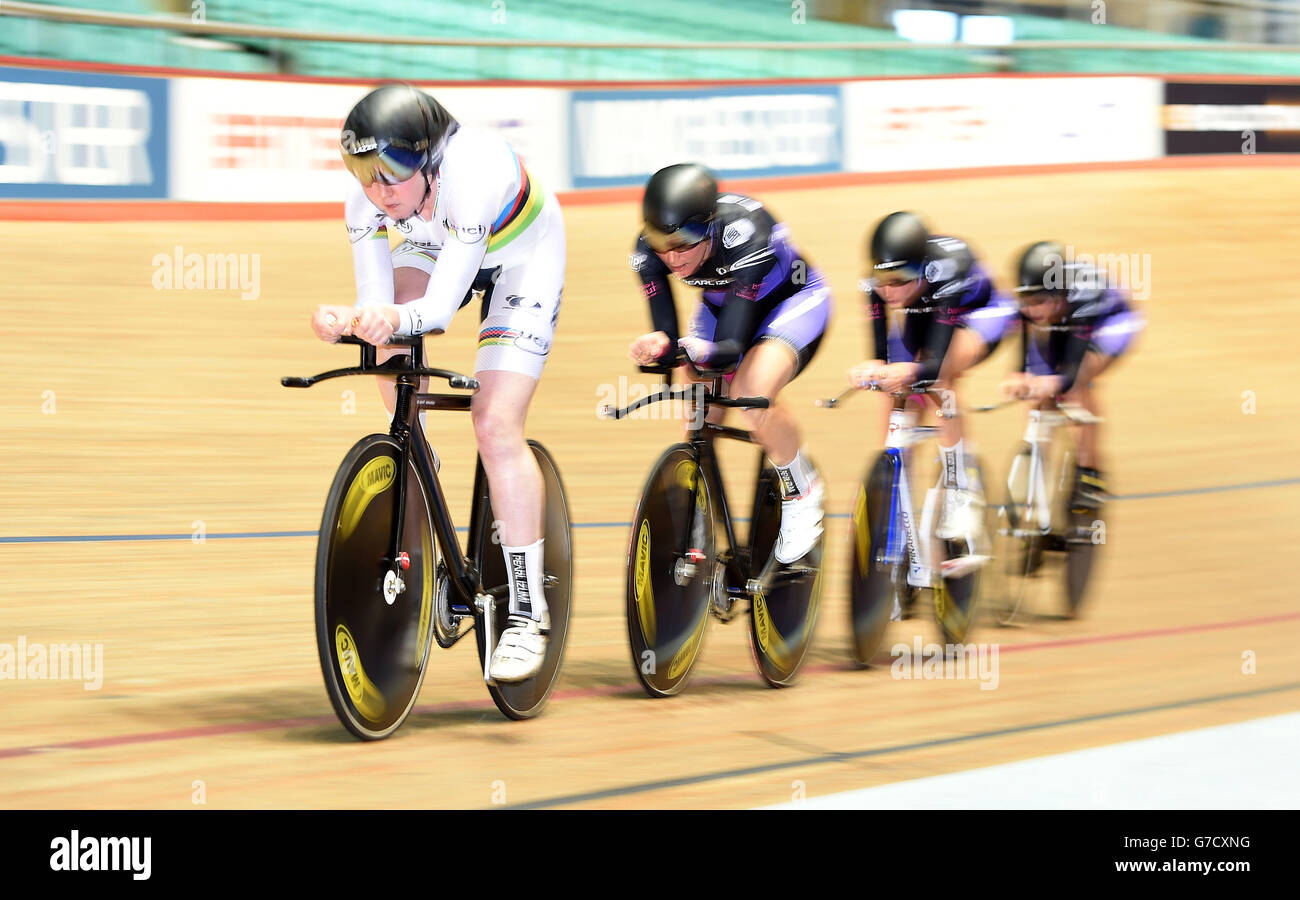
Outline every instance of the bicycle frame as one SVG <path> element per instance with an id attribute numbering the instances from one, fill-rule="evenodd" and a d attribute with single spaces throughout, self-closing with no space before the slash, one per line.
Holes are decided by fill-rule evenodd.
<path id="1" fill-rule="evenodd" d="M 767 408 L 769 401 L 764 398 L 732 398 L 725 396 L 723 374 L 705 370 L 712 378 L 711 390 L 705 390 L 703 382 L 696 382 L 679 390 L 667 388 L 634 402 L 623 410 L 607 409 L 605 415 L 616 419 L 625 417 L 638 408 L 663 400 L 693 398 L 700 407 L 697 411 L 698 423 L 690 426 L 693 435 L 687 441 L 697 455 L 711 494 L 717 498 L 727 545 L 725 554 L 718 554 L 729 577 L 726 592 L 729 597 L 747 597 L 752 594 L 763 593 L 782 581 L 801 577 L 803 572 L 797 569 L 787 570 L 774 564 L 755 574 L 749 546 L 742 546 L 736 537 L 734 524 L 713 443 L 719 437 L 752 444 L 756 442 L 750 431 L 707 421 L 709 407 L 738 408 Z M 641 366 L 641 371 L 650 374 L 664 374 L 671 378 L 672 366 Z M 764 467 L 761 454 L 755 483 L 756 489 Z M 679 354 L 678 362 L 685 361 Z"/>
<path id="2" fill-rule="evenodd" d="M 1023 441 L 1031 448 L 1025 507 L 1032 511 L 1031 519 L 1023 524 L 1037 523 L 1037 533 L 1027 528 L 1019 528 L 1012 531 L 1015 538 L 1049 534 L 1052 529 L 1052 504 L 1057 492 L 1063 490 L 1069 467 L 1071 451 L 1067 446 L 1054 487 L 1047 477 L 1044 458 L 1051 445 L 1056 429 L 1067 424 L 1079 424 L 1087 421 L 1076 415 L 1071 415 L 1056 409 L 1030 409 Z M 1008 488 L 1013 489 L 1022 457 L 1017 453 L 1007 479 Z"/>
<path id="3" fill-rule="evenodd" d="M 444 560 L 448 566 L 450 586 L 460 604 L 452 603 L 452 613 L 468 616 L 479 592 L 480 574 L 473 561 L 481 558 L 483 549 L 480 524 L 478 520 L 481 496 L 486 496 L 486 487 L 476 473 L 470 528 L 468 555 L 463 552 L 425 435 L 417 414 L 421 410 L 470 410 L 472 394 L 419 393 L 419 378 L 427 376 L 446 378 L 451 386 L 477 389 L 477 382 L 458 373 L 423 366 L 422 339 L 393 339 L 392 345 L 410 347 L 410 356 L 396 356 L 378 364 L 375 347 L 357 338 L 343 337 L 339 342 L 360 345 L 362 362 L 359 367 L 332 370 L 310 378 L 282 378 L 285 387 L 309 387 L 320 381 L 336 377 L 367 374 L 396 376 L 396 403 L 389 434 L 399 447 L 398 471 L 405 473 L 412 459 L 428 490 L 435 534 Z M 390 566 L 401 566 L 400 554 L 405 507 L 405 490 L 398 490 L 393 510 L 393 538 L 385 562 Z"/>
<path id="4" fill-rule="evenodd" d="M 728 595 L 744 595 L 746 590 L 730 588 L 730 584 L 747 584 L 752 576 L 752 564 L 749 547 L 741 547 L 736 538 L 735 529 L 714 445 L 715 439 L 719 437 L 754 444 L 753 434 L 745 430 L 708 422 L 705 409 L 700 426 L 693 426 L 694 435 L 689 442 L 698 455 L 710 492 L 718 498 L 717 508 L 720 513 L 727 545 L 724 563 L 729 576 Z M 760 455 L 756 480 L 762 476 L 763 460 Z M 721 386 L 721 377 L 714 380 L 713 390 L 716 394 Z"/>
<path id="5" fill-rule="evenodd" d="M 884 563 L 891 566 L 902 563 L 906 554 L 908 562 L 908 585 L 924 589 L 932 585 L 933 571 L 929 542 L 920 538 L 929 534 L 937 498 L 937 488 L 928 489 L 922 511 L 922 519 L 918 530 L 915 518 L 905 449 L 937 435 L 938 427 L 917 425 L 915 413 L 908 412 L 899 397 L 890 413 L 885 455 L 893 461 L 893 476 L 890 495 L 890 512 L 887 522 Z"/>

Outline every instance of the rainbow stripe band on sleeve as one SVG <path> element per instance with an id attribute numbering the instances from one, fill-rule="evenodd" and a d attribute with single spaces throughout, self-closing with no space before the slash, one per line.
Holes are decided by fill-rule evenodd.
<path id="1" fill-rule="evenodd" d="M 502 327 L 489 327 L 481 330 L 478 347 L 482 349 L 490 346 L 512 345 L 521 334 L 518 330 Z"/>
<path id="2" fill-rule="evenodd" d="M 543 192 L 535 186 L 519 160 L 518 155 L 513 154 L 519 178 L 520 188 L 515 196 L 505 207 L 492 225 L 487 248 L 488 252 L 500 250 L 525 231 L 538 215 L 543 205 Z"/>
<path id="3" fill-rule="evenodd" d="M 387 241 L 388 235 L 386 224 L 380 224 L 375 231 L 370 237 L 371 240 L 381 239 Z"/>

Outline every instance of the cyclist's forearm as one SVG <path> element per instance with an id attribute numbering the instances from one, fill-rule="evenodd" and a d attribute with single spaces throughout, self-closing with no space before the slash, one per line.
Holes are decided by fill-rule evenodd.
<path id="1" fill-rule="evenodd" d="M 677 340 L 680 335 L 677 313 L 670 286 L 665 279 L 651 279 L 643 282 L 643 291 L 648 300 L 653 330 L 666 334 L 671 342 L 669 352 L 675 349 Z"/>
<path id="2" fill-rule="evenodd" d="M 868 349 L 868 358 L 889 361 L 888 352 L 888 325 L 885 306 L 882 300 L 872 291 L 867 292 L 867 310 L 870 326 L 869 335 L 872 345 Z"/>
<path id="3" fill-rule="evenodd" d="M 412 302 L 398 307 L 400 322 L 395 334 L 399 336 L 444 332 L 473 283 L 486 252 L 485 242 L 468 245 L 452 238 L 448 242 L 439 255 L 424 296 Z"/>
<path id="4" fill-rule="evenodd" d="M 935 381 L 938 377 L 945 357 L 950 345 L 955 325 L 943 322 L 940 317 L 936 317 L 936 321 L 932 325 L 928 351 L 921 362 L 920 369 L 916 377 L 916 381 Z"/>
<path id="5" fill-rule="evenodd" d="M 365 239 L 353 244 L 354 271 L 356 283 L 356 307 L 394 304 L 394 283 L 393 270 L 387 240 Z"/>
<path id="6" fill-rule="evenodd" d="M 714 336 L 715 348 L 709 359 L 710 365 L 720 368 L 724 368 L 736 363 L 744 352 L 752 343 L 760 323 L 758 301 L 736 296 L 734 287 L 725 300 Z"/>
<path id="7" fill-rule="evenodd" d="M 1077 335 L 1071 333 L 1063 361 L 1057 374 L 1062 380 L 1060 391 L 1063 394 L 1069 392 L 1078 377 L 1079 371 L 1088 348 L 1088 343 Z"/>

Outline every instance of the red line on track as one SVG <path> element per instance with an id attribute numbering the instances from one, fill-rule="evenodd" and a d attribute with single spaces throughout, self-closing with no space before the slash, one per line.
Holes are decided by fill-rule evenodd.
<path id="1" fill-rule="evenodd" d="M 80 750 L 303 727 L 321 726 L 336 722 L 334 715 L 317 716 L 191 727 L 187 728 L 0 749 L 0 759 L 27 756 L 50 751 Z M 1300 612 L 1270 616 L 1157 629 L 1015 644 L 999 647 L 999 653 L 1019 652 L 1080 645 L 1136 640 L 1271 624 L 1300 619 Z M 571 689 L 554 693 L 551 699 L 574 699 L 623 694 L 640 694 L 640 688 L 632 686 L 603 686 L 605 687 Z M 489 700 L 451 702 L 415 708 L 413 714 L 443 713 L 464 710 L 489 710 L 495 707 Z M 694 680 L 698 684 L 751 683 L 751 678 L 718 676 Z M 807 673 L 846 671 L 846 665 L 826 665 L 808 667 Z"/>

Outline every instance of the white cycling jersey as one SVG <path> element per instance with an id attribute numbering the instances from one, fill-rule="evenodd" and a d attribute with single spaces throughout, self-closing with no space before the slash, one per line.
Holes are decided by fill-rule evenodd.
<path id="1" fill-rule="evenodd" d="M 505 368 L 538 376 L 552 339 L 563 283 L 565 246 L 562 215 L 554 194 L 535 183 L 509 143 L 493 132 L 463 126 L 448 140 L 435 182 L 431 221 L 417 214 L 399 222 L 371 204 L 360 184 L 354 181 L 345 204 L 345 217 L 353 251 L 358 306 L 394 303 L 393 268 L 411 265 L 431 274 L 425 296 L 399 306 L 399 336 L 445 331 L 477 281 L 491 291 L 481 332 L 479 368 Z M 485 357 L 484 349 L 508 346 L 521 347 L 533 360 L 514 361 L 499 349 Z M 402 245 L 390 254 L 388 240 L 390 226 L 404 238 Z M 479 274 L 494 272 L 493 281 L 485 281 Z"/>

